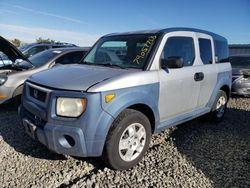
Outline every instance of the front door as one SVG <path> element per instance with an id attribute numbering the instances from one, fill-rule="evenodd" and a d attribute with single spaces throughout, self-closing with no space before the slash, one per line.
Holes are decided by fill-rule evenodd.
<path id="1" fill-rule="evenodd" d="M 184 67 L 172 69 L 174 68 L 161 69 L 159 70 L 160 88 L 159 108 L 160 114 L 160 121 L 162 122 L 176 117 L 182 114 L 193 111 L 197 108 L 197 104 L 199 96 L 200 86 L 200 82 L 194 78 L 197 71 L 195 66 L 198 62 L 196 57 L 197 51 L 197 45 L 194 45 L 197 43 L 196 36 L 194 32 L 174 32 L 172 33 L 166 34 L 163 38 L 164 45 L 162 45 L 158 48 L 162 48 L 161 58 L 167 59 L 173 57 L 181 57 L 184 63 Z"/>

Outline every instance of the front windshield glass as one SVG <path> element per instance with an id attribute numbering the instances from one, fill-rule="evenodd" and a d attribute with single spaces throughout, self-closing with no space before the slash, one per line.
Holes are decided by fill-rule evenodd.
<path id="1" fill-rule="evenodd" d="M 248 69 L 249 68 L 250 70 L 250 56 L 233 56 L 235 57 L 230 57 L 230 62 L 233 68 L 244 68 Z"/>
<path id="2" fill-rule="evenodd" d="M 18 48 L 21 52 L 23 52 L 32 46 L 31 44 L 24 44 L 26 45 L 22 45 L 22 46 Z"/>
<path id="3" fill-rule="evenodd" d="M 35 55 L 30 57 L 29 59 L 35 67 L 38 67 L 43 65 L 47 63 L 53 59 L 54 58 L 61 53 L 63 52 L 59 50 L 52 50 L 54 51 L 48 50 L 46 51 L 44 51 L 39 53 Z"/>
<path id="4" fill-rule="evenodd" d="M 143 34 L 139 35 L 134 35 L 114 36 L 110 36 L 101 38 L 87 55 L 84 59 L 82 63 L 92 65 L 97 65 L 124 68 L 132 68 L 141 69 L 145 66 L 147 58 L 149 55 L 152 48 L 156 42 L 157 35 L 151 34 Z"/>

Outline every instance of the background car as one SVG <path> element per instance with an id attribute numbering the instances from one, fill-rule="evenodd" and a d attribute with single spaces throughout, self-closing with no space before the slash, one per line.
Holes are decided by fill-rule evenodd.
<path id="1" fill-rule="evenodd" d="M 45 50 L 47 50 L 53 48 L 71 47 L 77 47 L 76 45 L 67 43 L 52 43 L 54 44 L 50 43 L 30 43 L 32 44 L 27 44 L 22 46 L 18 48 L 26 57 L 29 57 L 34 55 Z"/>
<path id="2" fill-rule="evenodd" d="M 5 65 L 11 64 L 12 62 L 4 53 L 0 52 L 0 67 L 1 67 Z"/>
<path id="3" fill-rule="evenodd" d="M 230 56 L 229 58 L 231 63 L 232 69 L 232 75 L 233 73 L 232 82 L 232 94 L 241 95 L 248 97 L 250 97 L 250 54 L 248 55 L 238 55 Z"/>
<path id="4" fill-rule="evenodd" d="M 89 48 L 83 48 L 77 47 L 53 49 L 47 50 L 39 53 L 27 59 L 24 55 L 11 44 L 6 40 L 0 37 L 0 49 L 1 53 L 6 55 L 11 61 L 11 64 L 4 64 L 0 69 L 0 104 L 7 102 L 14 98 L 20 103 L 20 97 L 22 93 L 23 84 L 26 79 L 33 74 L 60 64 L 61 65 L 78 63 L 82 59 Z"/>

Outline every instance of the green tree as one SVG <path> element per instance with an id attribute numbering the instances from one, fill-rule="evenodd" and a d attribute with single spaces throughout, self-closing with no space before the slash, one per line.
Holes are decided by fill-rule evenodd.
<path id="1" fill-rule="evenodd" d="M 40 37 L 36 39 L 36 42 L 39 43 L 52 43 L 52 44 L 56 42 L 55 40 L 49 39 L 50 38 L 45 39 L 41 37 Z"/>
<path id="2" fill-rule="evenodd" d="M 16 38 L 15 37 L 12 41 L 11 39 L 11 43 L 17 47 L 20 47 L 21 43 L 21 40 L 20 40 Z"/>

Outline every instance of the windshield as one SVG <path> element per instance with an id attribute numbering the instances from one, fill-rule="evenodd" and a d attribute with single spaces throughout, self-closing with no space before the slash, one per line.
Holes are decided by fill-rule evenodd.
<path id="1" fill-rule="evenodd" d="M 21 47 L 17 48 L 22 52 L 26 50 L 32 46 L 32 44 L 27 44 L 23 45 Z"/>
<path id="2" fill-rule="evenodd" d="M 153 46 L 156 42 L 157 36 L 153 34 L 152 35 L 148 34 L 142 34 L 138 35 L 114 36 L 110 36 L 101 38 L 87 55 L 84 59 L 82 63 L 92 65 L 101 65 L 113 67 L 126 68 L 132 68 L 141 69 L 145 66 L 147 58 Z"/>
<path id="3" fill-rule="evenodd" d="M 44 51 L 39 53 L 35 55 L 30 57 L 29 59 L 35 67 L 38 67 L 43 65 L 47 63 L 57 56 L 61 53 L 63 52 L 60 50 L 56 50 L 50 51 L 52 50 L 46 50 L 48 51 Z"/>
<path id="4" fill-rule="evenodd" d="M 232 56 L 234 57 L 230 57 L 230 62 L 233 68 L 250 68 L 250 56 Z"/>

